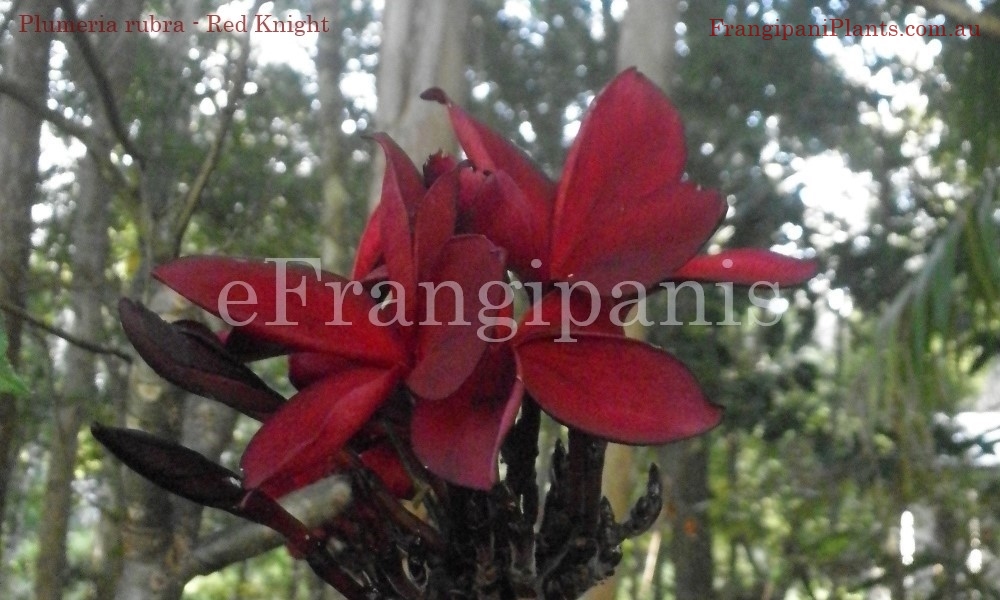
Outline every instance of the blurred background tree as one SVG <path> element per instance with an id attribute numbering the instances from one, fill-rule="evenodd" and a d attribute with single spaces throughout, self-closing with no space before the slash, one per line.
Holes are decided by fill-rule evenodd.
<path id="1" fill-rule="evenodd" d="M 1000 474 L 997 457 L 1000 405 L 1000 193 L 997 189 L 1000 8 L 996 3 L 877 1 L 858 2 L 565 0 L 179 2 L 0 1 L 0 297 L 8 370 L 0 367 L 0 598 L 132 599 L 333 598 L 269 536 L 165 495 L 106 459 L 82 426 L 93 420 L 139 426 L 188 444 L 232 467 L 254 424 L 170 388 L 128 353 L 113 308 L 120 294 L 143 298 L 163 313 L 179 315 L 186 309 L 148 280 L 149 268 L 178 254 L 201 252 L 264 256 L 323 256 L 328 268 L 346 269 L 369 203 L 377 153 L 363 135 L 385 129 L 415 153 L 454 149 L 440 108 L 415 98 L 423 88 L 438 84 L 556 173 L 586 105 L 618 69 L 635 63 L 668 90 L 686 121 L 690 177 L 725 194 L 731 213 L 711 246 L 768 246 L 820 258 L 823 272 L 806 289 L 786 291 L 762 309 L 733 293 L 735 324 L 652 328 L 647 337 L 681 356 L 727 413 L 724 425 L 699 442 L 626 454 L 606 493 L 631 498 L 648 461 L 663 463 L 669 499 L 658 529 L 628 546 L 615 583 L 599 593 L 626 598 L 1000 598 Z M 733 24 L 808 24 L 848 18 L 854 24 L 970 26 L 971 36 L 764 38 L 713 35 L 710 18 Z M 181 19 L 186 33 L 91 35 L 21 33 L 19 14 L 115 19 Z M 211 11 L 235 18 L 258 11 L 329 18 L 331 31 L 317 35 L 207 33 L 190 24 Z M 724 322 L 727 289 L 708 290 L 708 322 Z M 661 297 L 649 309 L 659 322 L 669 314 Z M 692 302 L 681 291 L 676 307 L 683 322 Z M 265 363 L 266 375 L 279 382 L 282 367 Z"/>

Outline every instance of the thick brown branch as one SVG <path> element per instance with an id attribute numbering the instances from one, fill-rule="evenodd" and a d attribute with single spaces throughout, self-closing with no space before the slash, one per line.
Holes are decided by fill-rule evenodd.
<path id="1" fill-rule="evenodd" d="M 191 219 L 200 204 L 210 177 L 217 167 L 232 124 L 237 106 L 244 96 L 244 89 L 248 78 L 250 47 L 250 32 L 243 36 L 240 47 L 240 53 L 235 65 L 235 71 L 225 107 L 222 110 L 217 132 L 185 199 L 173 233 L 174 255 L 178 255 L 181 243 Z M 248 21 L 252 21 L 265 0 L 256 0 L 247 17 Z"/>
<path id="2" fill-rule="evenodd" d="M 225 567 L 261 554 L 282 545 L 285 540 L 281 535 L 264 526 L 245 522 L 206 540 L 189 555 L 179 575 L 185 582 L 196 576 L 215 572 Z M 352 491 L 346 480 L 340 477 L 332 477 L 293 493 L 282 500 L 281 504 L 308 528 L 315 528 L 340 513 L 350 501 Z"/>
<path id="3" fill-rule="evenodd" d="M 128 353 L 117 348 L 105 346 L 80 338 L 62 329 L 49 324 L 19 307 L 4 300 L 0 300 L 0 311 L 13 315 L 36 327 L 65 340 L 69 343 L 94 353 L 112 355 L 130 363 L 133 359 Z"/>

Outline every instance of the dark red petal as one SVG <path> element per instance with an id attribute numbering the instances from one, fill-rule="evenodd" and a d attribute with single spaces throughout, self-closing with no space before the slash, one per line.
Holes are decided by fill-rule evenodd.
<path id="1" fill-rule="evenodd" d="M 695 252 L 688 240 L 700 247 L 716 224 L 725 207 L 716 196 L 678 185 L 685 161 L 683 127 L 679 116 L 662 91 L 633 68 L 620 74 L 593 101 L 569 154 L 557 195 L 553 220 L 552 255 L 554 278 L 589 279 L 603 289 L 628 278 L 651 284 L 665 267 L 677 268 Z M 637 240 L 621 248 L 620 241 L 638 233 Z"/>
<path id="2" fill-rule="evenodd" d="M 616 304 L 613 300 L 597 297 L 583 291 L 567 294 L 557 288 L 544 296 L 540 302 L 536 302 L 520 321 L 514 343 L 538 336 L 556 338 L 564 336 L 573 337 L 579 332 L 600 333 L 614 335 L 624 335 L 623 326 L 613 324 L 609 314 Z"/>
<path id="3" fill-rule="evenodd" d="M 680 180 L 686 159 L 683 126 L 679 114 L 659 88 L 635 69 L 629 69 L 619 75 L 594 99 L 585 116 L 567 157 L 555 208 L 557 219 L 566 219 L 568 228 L 576 229 L 574 222 L 586 218 L 585 212 L 596 204 L 620 196 L 644 196 Z"/>
<path id="4" fill-rule="evenodd" d="M 398 498 L 408 498 L 412 497 L 414 490 L 413 482 L 397 453 L 389 443 L 383 442 L 361 453 L 359 457 L 362 463 L 376 475 L 391 494 Z"/>
<path id="5" fill-rule="evenodd" d="M 544 225 L 543 229 L 547 231 L 555 193 L 555 185 L 520 148 L 472 117 L 462 109 L 451 102 L 440 89 L 433 88 L 423 93 L 422 98 L 439 102 L 447 106 L 454 131 L 464 151 L 478 169 L 492 172 L 503 171 L 509 175 L 523 192 L 531 209 L 533 221 Z"/>
<path id="6" fill-rule="evenodd" d="M 289 356 L 289 380 L 296 389 L 301 390 L 322 379 L 344 371 L 356 368 L 358 363 L 349 359 L 325 353 L 294 353 Z"/>
<path id="7" fill-rule="evenodd" d="M 197 503 L 233 512 L 247 492 L 241 486 L 237 474 L 209 460 L 197 452 L 168 440 L 159 438 L 144 431 L 111 427 L 93 424 L 90 430 L 96 439 L 130 468 L 164 489 Z"/>
<path id="8" fill-rule="evenodd" d="M 455 157 L 445 153 L 443 151 L 439 151 L 428 158 L 425 162 L 422 169 L 424 183 L 425 187 L 430 188 L 437 179 L 439 177 L 452 170 L 458 166 L 458 161 Z"/>
<path id="9" fill-rule="evenodd" d="M 276 263 L 218 257 L 185 257 L 155 268 L 153 275 L 186 298 L 215 315 L 220 315 L 220 297 L 232 299 L 228 309 L 230 320 L 247 323 L 242 327 L 250 336 L 285 346 L 291 350 L 325 352 L 382 365 L 392 365 L 404 360 L 393 329 L 374 324 L 369 319 L 369 312 L 374 303 L 363 291 L 356 293 L 358 287 L 340 276 L 322 272 L 319 279 L 312 269 L 296 263 L 288 263 L 285 281 L 278 281 Z M 279 286 L 290 290 L 304 284 L 305 301 L 294 293 L 279 295 Z M 247 285 L 253 291 L 257 302 L 248 304 L 235 303 L 248 299 Z M 285 321 L 292 324 L 277 324 L 278 309 L 285 307 Z M 332 289 L 327 283 L 339 285 L 339 292 Z M 228 297 L 223 293 L 231 286 Z"/>
<path id="10" fill-rule="evenodd" d="M 168 323 L 139 303 L 124 298 L 118 303 L 123 330 L 139 354 L 158 375 L 186 390 L 221 402 L 255 419 L 262 420 L 282 406 L 284 398 L 265 384 L 262 380 L 235 357 L 225 351 L 221 342 L 203 325 L 194 322 Z"/>
<path id="11" fill-rule="evenodd" d="M 383 257 L 381 216 L 383 209 L 381 204 L 375 206 L 360 238 L 352 274 L 352 280 L 364 280 L 380 263 Z"/>
<path id="12" fill-rule="evenodd" d="M 164 489 L 200 504 L 221 509 L 240 517 L 268 526 L 281 534 L 299 552 L 308 551 L 312 546 L 311 536 L 305 526 L 289 513 L 275 500 L 254 490 L 248 491 L 241 487 L 238 475 L 210 461 L 196 452 L 171 441 L 155 437 L 143 431 L 108 427 L 95 424 L 91 429 L 95 438 L 132 469 Z"/>
<path id="13" fill-rule="evenodd" d="M 456 205 L 460 172 L 456 169 L 439 177 L 420 201 L 416 209 L 413 224 L 414 254 L 417 265 L 417 281 L 424 281 L 429 277 L 436 264 L 443 248 L 454 233 L 457 209 Z"/>
<path id="14" fill-rule="evenodd" d="M 623 337 L 592 333 L 581 333 L 576 343 L 558 343 L 537 337 L 515 346 L 519 371 L 527 389 L 547 413 L 561 422 L 602 438 L 629 444 L 660 444 L 700 434 L 717 425 L 721 417 L 721 408 L 707 401 L 694 377 L 683 364 L 670 355 L 645 343 Z"/>
<path id="15" fill-rule="evenodd" d="M 416 168 L 398 145 L 386 135 L 380 133 L 374 137 L 385 153 L 386 165 L 379 205 L 381 209 L 381 244 L 389 278 L 400 285 L 405 319 L 411 322 L 415 307 L 411 299 L 415 297 L 417 277 L 417 266 L 415 262 L 412 227 L 417 206 L 426 191 Z"/>
<path id="16" fill-rule="evenodd" d="M 816 261 L 793 258 L 767 250 L 746 248 L 729 250 L 713 255 L 702 255 L 693 257 L 670 277 L 676 281 L 690 280 L 729 282 L 745 285 L 752 285 L 759 282 L 780 285 L 797 285 L 810 279 L 816 274 L 817 266 Z"/>
<path id="17" fill-rule="evenodd" d="M 636 281 L 645 286 L 652 286 L 668 277 L 696 253 L 704 245 L 725 214 L 727 204 L 713 191 L 699 189 L 689 183 L 678 183 L 640 195 L 631 195 L 627 192 L 606 198 L 590 207 L 584 221 L 576 221 L 577 230 L 562 226 L 564 221 L 557 222 L 552 251 L 552 278 L 565 281 L 589 281 L 604 295 L 610 295 L 615 285 L 625 281 Z"/>
<path id="18" fill-rule="evenodd" d="M 497 458 L 504 438 L 515 420 L 523 394 L 523 384 L 517 379 L 513 356 L 508 345 L 492 344 L 473 376 L 453 395 L 441 401 L 418 401 L 414 407 L 411 428 L 411 443 L 418 458 L 435 474 L 455 484 L 478 489 L 488 490 L 497 482 Z"/>
<path id="19" fill-rule="evenodd" d="M 259 488 L 275 498 L 325 477 L 337 465 L 333 463 L 337 453 L 352 436 L 365 425 L 399 382 L 399 367 L 387 369 L 360 367 L 319 381 L 295 395 L 263 425 L 248 445 L 241 462 L 245 477 L 245 488 Z"/>
<path id="20" fill-rule="evenodd" d="M 245 363 L 289 354 L 289 350 L 280 344 L 268 341 L 254 336 L 242 328 L 237 327 L 232 329 L 219 332 L 217 336 L 224 346 L 226 351 Z"/>
<path id="21" fill-rule="evenodd" d="M 376 133 L 372 137 L 382 148 L 386 161 L 386 171 L 382 187 L 382 195 L 387 194 L 402 201 L 411 216 L 416 204 L 426 191 L 421 173 L 405 153 L 391 137 L 384 133 Z"/>
<path id="22" fill-rule="evenodd" d="M 489 175 L 479 188 L 477 194 L 464 206 L 460 221 L 464 231 L 483 234 L 496 244 L 507 250 L 510 266 L 516 270 L 522 278 L 528 281 L 548 281 L 549 256 L 547 223 L 548 217 L 540 221 L 530 202 L 514 180 L 506 172 L 497 172 Z"/>
<path id="23" fill-rule="evenodd" d="M 421 287 L 421 322 L 417 336 L 416 363 L 406 382 L 411 391 L 419 397 L 427 399 L 441 399 L 455 392 L 471 373 L 480 359 L 487 343 L 485 336 L 480 334 L 480 312 L 484 309 L 483 292 L 491 282 L 504 281 L 504 253 L 483 236 L 465 235 L 452 238 L 444 247 L 434 274 L 426 283 L 435 285 L 456 283 L 461 293 L 457 295 L 450 287 L 441 287 L 434 295 L 433 308 L 428 301 L 429 290 L 425 287 Z M 496 299 L 501 292 L 498 284 L 487 289 L 492 294 L 486 299 L 492 304 L 499 304 Z"/>

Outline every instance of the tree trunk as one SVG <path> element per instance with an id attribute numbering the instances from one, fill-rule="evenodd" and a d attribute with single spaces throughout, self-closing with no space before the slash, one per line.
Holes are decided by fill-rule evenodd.
<path id="1" fill-rule="evenodd" d="M 339 81 L 344 69 L 344 60 L 341 54 L 342 35 L 339 28 L 333 28 L 329 33 L 319 36 L 315 61 L 318 80 L 318 98 L 320 102 L 320 122 L 323 130 L 320 136 L 323 185 L 322 239 L 322 260 L 324 268 L 339 273 L 346 273 L 351 265 L 351 246 L 359 234 L 351 230 L 351 200 L 345 187 L 341 165 L 343 161 L 343 144 L 340 123 L 343 117 L 344 99 L 339 87 Z M 327 18 L 332 23 L 341 23 L 350 7 L 346 0 L 315 0 L 313 7 L 314 16 L 318 21 Z"/>
<path id="2" fill-rule="evenodd" d="M 673 509 L 671 516 L 673 524 L 670 552 L 674 568 L 675 600 L 709 600 L 715 597 L 713 586 L 714 566 L 710 525 L 707 515 L 707 506 L 710 499 L 708 484 L 708 443 L 704 437 L 664 447 L 662 455 L 667 467 L 667 499 Z"/>
<path id="3" fill-rule="evenodd" d="M 390 135 L 418 166 L 430 155 L 440 150 L 453 153 L 457 147 L 449 125 L 447 113 L 439 105 L 419 99 L 419 94 L 431 87 L 439 87 L 456 100 L 466 96 L 466 83 L 463 76 L 467 61 L 467 44 L 464 34 L 468 29 L 470 14 L 468 0 L 396 0 L 386 4 L 383 16 L 383 27 L 377 83 L 378 105 L 376 116 L 376 127 Z M 384 164 L 379 153 L 374 168 L 375 182 L 380 182 Z M 375 184 L 372 189 L 371 205 L 377 202 L 380 188 Z"/>
<path id="4" fill-rule="evenodd" d="M 114 600 L 178 600 L 183 587 L 168 572 L 166 565 L 172 542 L 173 504 L 168 494 L 137 474 L 126 469 L 122 474 L 123 483 L 125 520 L 122 524 L 123 565 Z M 129 381 L 129 404 L 125 425 L 131 428 L 142 429 L 165 439 L 180 440 L 184 393 L 158 376 L 140 359 L 132 365 Z M 170 321 L 179 317 L 179 302 L 176 296 L 161 286 L 148 303 L 149 308 Z"/>
<path id="5" fill-rule="evenodd" d="M 66 583 L 67 570 L 66 539 L 73 498 L 72 485 L 76 463 L 78 436 L 87 405 L 93 402 L 97 393 L 95 382 L 97 363 L 92 352 L 71 344 L 66 351 L 66 369 L 63 387 L 54 407 L 52 440 L 43 502 L 43 512 L 46 516 L 40 525 L 35 587 L 35 600 L 59 600 Z M 86 340 L 101 340 L 104 336 L 103 307 L 109 294 L 105 277 L 109 251 L 110 204 L 109 185 L 96 162 L 88 158 L 81 162 L 77 171 L 79 187 L 70 239 L 75 249 L 71 256 L 73 321 L 68 329 L 76 337 Z M 134 37 L 124 33 L 105 34 L 91 40 L 99 55 L 111 89 L 105 90 L 118 98 L 125 94 L 131 78 L 134 54 Z M 140 3 L 102 2 L 92 8 L 92 14 L 101 14 L 120 21 L 138 18 Z M 94 117 L 95 126 L 102 130 L 110 130 L 110 120 L 100 110 Z M 78 80 L 89 82 L 93 80 L 91 73 L 84 73 Z M 95 95 L 101 93 L 90 84 L 90 92 Z"/>
<path id="6" fill-rule="evenodd" d="M 635 66 L 660 87 L 669 93 L 675 69 L 676 55 L 675 49 L 676 35 L 675 28 L 679 15 L 678 0 L 630 0 L 622 23 L 617 52 L 617 64 L 620 70 Z"/>
<path id="7" fill-rule="evenodd" d="M 47 517 L 40 522 L 39 537 L 39 551 L 36 562 L 35 596 L 37 600 L 57 600 L 61 598 L 67 575 L 66 538 L 70 513 L 72 509 L 72 484 L 76 464 L 77 442 L 85 407 L 93 402 L 98 390 L 95 385 L 96 361 L 92 352 L 72 345 L 66 351 L 66 372 L 62 391 L 55 400 L 49 461 L 41 512 Z M 102 310 L 105 291 L 104 271 L 108 253 L 108 200 L 102 192 L 105 188 L 95 170 L 89 162 L 77 174 L 81 192 L 77 200 L 76 213 L 71 235 L 76 251 L 72 255 L 73 293 L 72 301 L 74 316 L 69 331 L 83 340 L 101 340 L 103 328 Z"/>
<path id="8" fill-rule="evenodd" d="M 24 307 L 26 274 L 30 249 L 31 209 L 36 197 L 41 119 L 37 114 L 9 97 L 0 97 L 0 216 L 0 301 L 16 307 Z M 32 104 L 44 108 L 48 94 L 48 65 L 49 49 L 52 38 L 50 34 L 20 33 L 14 27 L 3 70 L 22 84 Z M 4 521 L 12 457 L 16 446 L 19 415 L 15 397 L 0 393 L 0 526 Z M 19 318 L 5 313 L 3 321 L 8 342 L 7 358 L 16 369 L 19 363 L 21 340 L 21 323 Z M 54 0 L 40 0 L 31 6 L 33 11 L 50 19 L 58 3 Z"/>

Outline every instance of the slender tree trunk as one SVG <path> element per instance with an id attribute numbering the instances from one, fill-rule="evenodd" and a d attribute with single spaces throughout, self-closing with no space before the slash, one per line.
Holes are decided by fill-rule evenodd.
<path id="1" fill-rule="evenodd" d="M 122 476 L 123 481 L 125 521 L 122 526 L 123 562 L 122 572 L 115 595 L 115 600 L 175 600 L 179 598 L 183 587 L 168 571 L 165 558 L 171 552 L 173 539 L 174 505 L 169 495 L 133 472 L 125 470 Z M 159 377 L 142 360 L 137 360 L 132 367 L 129 381 L 130 399 L 126 426 L 144 430 L 163 438 L 178 440 L 182 429 L 182 410 L 185 394 Z M 177 298 L 163 287 L 148 302 L 149 307 L 169 320 L 174 320 L 180 316 Z"/>
<path id="2" fill-rule="evenodd" d="M 61 394 L 55 400 L 52 437 L 42 512 L 47 517 L 41 521 L 39 533 L 39 552 L 36 563 L 35 596 L 37 600 L 59 600 L 67 576 L 66 537 L 72 505 L 72 483 L 75 471 L 78 435 L 86 405 L 93 403 L 97 390 L 95 385 L 96 361 L 93 353 L 71 345 L 66 352 L 66 374 Z M 109 222 L 107 200 L 102 193 L 104 187 L 94 169 L 88 164 L 77 175 L 81 190 L 77 202 L 75 219 L 71 236 L 75 249 L 72 260 L 74 317 L 69 331 L 85 340 L 100 340 L 103 329 L 102 310 L 106 284 L 104 275 L 109 243 L 107 232 Z"/>
<path id="3" fill-rule="evenodd" d="M 66 583 L 67 569 L 66 538 L 73 497 L 72 489 L 78 444 L 78 436 L 87 405 L 93 403 L 97 392 L 95 381 L 97 363 L 93 354 L 87 350 L 71 345 L 66 351 L 66 369 L 63 387 L 54 407 L 52 440 L 43 502 L 43 513 L 46 517 L 41 523 L 39 535 L 39 552 L 36 563 L 35 596 L 37 600 L 59 600 Z M 75 251 L 70 259 L 73 278 L 71 303 L 74 315 L 69 331 L 83 340 L 99 340 L 104 337 L 103 306 L 109 295 L 105 275 L 109 250 L 110 203 L 109 186 L 94 160 L 84 159 L 77 171 L 79 191 L 76 202 L 71 238 Z M 120 98 L 127 89 L 132 73 L 135 36 L 120 34 L 102 34 L 100 40 L 92 39 L 103 63 L 110 86 L 109 93 Z M 95 13 L 119 20 L 136 19 L 139 13 L 140 4 L 103 1 L 94 6 Z M 93 119 L 101 130 L 110 130 L 109 120 L 100 110 Z M 83 73 L 79 80 L 89 82 L 93 80 L 91 73 Z M 91 84 L 90 89 L 94 95 L 99 93 Z"/>
<path id="4" fill-rule="evenodd" d="M 120 463 L 112 456 L 105 454 L 102 460 L 100 475 L 97 477 L 101 484 L 99 495 L 102 514 L 96 530 L 94 544 L 90 550 L 89 565 L 94 581 L 95 599 L 113 598 L 122 567 L 122 541 L 120 528 L 123 499 Z M 125 414 L 121 407 L 126 396 L 128 367 L 109 370 L 106 397 L 116 404 L 114 414 Z M 115 426 L 123 426 L 124 422 L 116 422 Z"/>
<path id="5" fill-rule="evenodd" d="M 705 438 L 699 438 L 663 449 L 674 456 L 667 459 L 669 465 L 667 490 L 674 510 L 672 515 L 673 531 L 670 547 L 675 576 L 675 600 L 709 600 L 715 597 L 713 585 L 714 573 L 711 530 L 707 514 L 707 505 L 709 501 L 708 474 L 708 444 Z"/>
<path id="6" fill-rule="evenodd" d="M 419 94 L 430 87 L 439 87 L 455 99 L 466 97 L 466 85 L 463 75 L 467 61 L 467 44 L 465 33 L 468 29 L 470 14 L 468 0 L 395 0 L 386 4 L 384 11 L 382 41 L 377 79 L 378 107 L 376 115 L 377 128 L 389 134 L 418 165 L 430 155 L 440 150 L 451 153 L 457 148 L 448 120 L 447 113 L 434 103 L 421 100 Z M 376 184 L 380 180 L 384 165 L 379 153 L 374 172 Z M 377 201 L 380 188 L 374 184 L 372 189 L 371 206 Z"/>
<path id="7" fill-rule="evenodd" d="M 0 97 L 0 216 L 0 301 L 20 307 L 25 304 L 25 286 L 32 226 L 31 207 L 35 200 L 38 177 L 39 142 L 41 121 L 36 114 L 10 97 Z M 24 86 L 33 104 L 44 108 L 48 94 L 48 58 L 52 36 L 48 34 L 22 33 L 14 29 L 8 46 L 4 72 Z M 12 457 L 16 446 L 19 415 L 15 397 L 0 393 L 0 525 L 4 521 Z M 21 323 L 19 318 L 6 313 L 3 318 L 8 345 L 7 358 L 16 369 L 19 363 L 21 341 Z M 32 5 L 32 11 L 50 18 L 57 4 L 56 0 L 40 0 Z"/>
<path id="8" fill-rule="evenodd" d="M 334 27 L 329 33 L 319 36 L 315 61 L 318 79 L 318 98 L 320 102 L 320 120 L 323 131 L 320 137 L 322 144 L 321 153 L 323 185 L 323 222 L 322 259 L 324 268 L 340 273 L 346 273 L 351 265 L 351 248 L 359 233 L 351 230 L 352 199 L 348 195 L 343 178 L 343 143 L 340 123 L 343 117 L 344 99 L 339 87 L 339 81 L 344 69 L 344 59 L 341 53 L 342 37 L 340 28 Z M 318 20 L 326 18 L 332 23 L 341 23 L 350 7 L 348 0 L 315 0 L 313 6 L 314 17 Z"/>
<path id="9" fill-rule="evenodd" d="M 617 52 L 617 62 L 619 69 L 635 66 L 663 89 L 669 92 L 675 69 L 676 57 L 675 45 L 676 39 L 675 26 L 679 17 L 679 0 L 630 0 L 622 23 Z"/>

